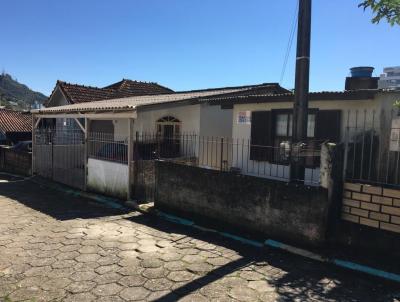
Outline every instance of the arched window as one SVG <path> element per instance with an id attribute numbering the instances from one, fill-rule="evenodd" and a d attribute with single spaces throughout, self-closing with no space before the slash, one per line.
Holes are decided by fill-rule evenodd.
<path id="1" fill-rule="evenodd" d="M 179 136 L 181 131 L 181 121 L 178 119 L 174 117 L 170 116 L 166 116 L 164 117 L 159 119 L 156 123 L 157 131 L 157 135 L 158 135 L 164 138 L 169 138 Z"/>

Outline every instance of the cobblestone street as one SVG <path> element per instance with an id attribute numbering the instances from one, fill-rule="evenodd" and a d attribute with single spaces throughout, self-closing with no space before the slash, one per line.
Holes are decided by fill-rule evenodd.
<path id="1" fill-rule="evenodd" d="M 28 181 L 0 183 L 0 300 L 11 301 L 158 301 L 397 301 L 399 292 L 395 285 L 327 265 L 314 262 L 276 250 L 249 247 L 228 239 L 170 223 L 159 218 L 134 212 L 121 212 L 101 206 L 90 201 L 50 190 Z"/>

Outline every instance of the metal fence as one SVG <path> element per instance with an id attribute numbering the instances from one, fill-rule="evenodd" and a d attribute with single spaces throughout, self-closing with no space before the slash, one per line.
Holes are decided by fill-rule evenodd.
<path id="1" fill-rule="evenodd" d="M 346 112 L 346 120 L 344 144 L 345 148 L 344 173 L 346 180 L 357 182 L 395 186 L 400 186 L 400 118 L 396 109 L 391 110 L 351 111 Z"/>
<path id="2" fill-rule="evenodd" d="M 114 135 L 114 133 L 92 132 L 88 132 L 88 157 L 98 159 L 128 164 L 128 139 L 126 136 Z"/>
<path id="3" fill-rule="evenodd" d="M 199 167 L 223 171 L 227 171 L 260 177 L 269 178 L 288 181 L 290 174 L 290 163 L 294 161 L 302 161 L 305 166 L 305 174 L 302 180 L 310 184 L 319 184 L 320 151 L 320 144 L 316 142 L 309 142 L 309 145 L 302 148 L 292 148 L 289 141 L 282 143 L 277 146 L 268 146 L 252 144 L 251 140 L 247 139 L 237 139 L 208 136 L 200 136 L 196 134 L 183 134 L 166 137 L 150 133 L 142 133 L 136 135 L 134 142 L 134 159 L 154 159 L 156 158 Z"/>
<path id="4" fill-rule="evenodd" d="M 47 128 L 43 129 L 36 129 L 34 133 L 33 152 L 34 160 L 33 173 L 76 188 L 83 189 L 85 184 L 85 176 L 84 135 L 81 130 L 71 129 L 66 129 Z"/>

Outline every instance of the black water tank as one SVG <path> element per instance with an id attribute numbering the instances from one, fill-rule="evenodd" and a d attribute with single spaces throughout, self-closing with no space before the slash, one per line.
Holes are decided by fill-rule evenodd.
<path id="1" fill-rule="evenodd" d="M 351 77 L 347 77 L 346 80 L 345 86 L 345 90 L 350 90 L 371 89 L 377 89 L 378 87 L 378 83 L 379 77 L 372 77 L 372 75 L 374 68 L 372 67 L 366 66 L 363 66 L 359 67 L 354 67 L 350 69 L 351 73 Z"/>

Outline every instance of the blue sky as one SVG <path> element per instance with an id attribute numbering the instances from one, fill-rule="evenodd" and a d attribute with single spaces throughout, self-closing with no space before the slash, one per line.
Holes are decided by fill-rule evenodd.
<path id="1" fill-rule="evenodd" d="M 44 0 L 14 0 L 2 1 L 0 14 L 2 23 L 0 54 L 0 67 L 35 90 L 50 94 L 57 79 L 94 86 L 104 86 L 124 78 L 157 82 L 176 90 L 181 90 L 272 82 L 279 82 L 293 16 L 297 0 L 253 0 L 249 1 L 229 0 L 141 0 L 70 0 L 66 1 Z M 376 67 L 375 74 L 379 74 L 385 66 L 400 65 L 400 27 L 391 27 L 385 23 L 374 25 L 370 23 L 371 13 L 357 8 L 358 0 L 313 0 L 313 10 L 310 89 L 314 91 L 321 90 L 344 90 L 344 78 L 348 75 L 350 66 L 369 65 Z M 282 86 L 289 88 L 294 87 L 294 62 L 295 46 L 294 42 Z"/>

